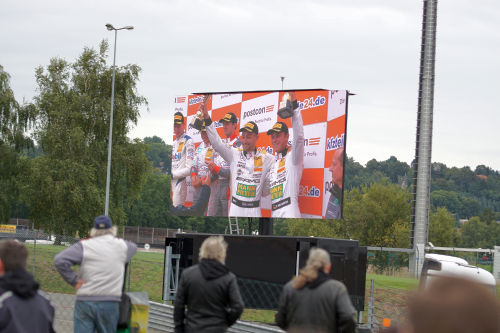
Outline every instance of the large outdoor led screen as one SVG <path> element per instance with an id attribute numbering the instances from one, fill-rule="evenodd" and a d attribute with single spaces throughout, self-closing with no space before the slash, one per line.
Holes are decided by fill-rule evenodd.
<path id="1" fill-rule="evenodd" d="M 339 219 L 342 213 L 344 155 L 348 94 L 347 90 L 300 90 L 296 91 L 269 91 L 183 95 L 175 98 L 174 131 L 172 158 L 172 189 L 173 213 L 180 215 L 260 217 Z"/>

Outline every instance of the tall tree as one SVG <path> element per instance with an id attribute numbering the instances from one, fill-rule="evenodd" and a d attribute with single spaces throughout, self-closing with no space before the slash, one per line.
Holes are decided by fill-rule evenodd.
<path id="1" fill-rule="evenodd" d="M 47 68 L 36 68 L 36 78 L 39 93 L 34 99 L 32 107 L 35 111 L 36 119 L 34 135 L 45 154 L 31 160 L 32 174 L 30 179 L 31 189 L 28 198 L 31 210 L 31 216 L 36 225 L 57 233 L 72 233 L 78 230 L 82 233 L 86 233 L 91 225 L 93 217 L 104 212 L 104 205 L 111 92 L 112 68 L 106 65 L 108 45 L 104 40 L 100 45 L 99 52 L 87 47 L 73 64 L 58 58 L 52 58 Z M 145 145 L 139 140 L 130 141 L 127 135 L 132 124 L 136 124 L 139 116 L 139 108 L 147 103 L 146 99 L 138 94 L 136 84 L 139 78 L 140 67 L 135 64 L 116 68 L 110 200 L 110 215 L 117 224 L 123 223 L 125 219 L 124 206 L 138 196 L 146 172 L 150 167 L 145 155 Z"/>
<path id="2" fill-rule="evenodd" d="M 455 219 L 451 213 L 444 207 L 440 207 L 430 213 L 429 230 L 429 241 L 433 243 L 436 246 L 449 247 L 458 244 L 454 244 L 456 235 L 454 226 L 455 222 Z"/>
<path id="3" fill-rule="evenodd" d="M 410 231 L 411 196 L 407 189 L 401 189 L 398 185 L 385 182 L 371 184 L 369 187 L 363 186 L 359 189 L 355 188 L 347 193 L 344 203 L 344 219 L 336 223 L 338 227 L 338 231 L 343 237 L 355 239 L 359 240 L 361 245 L 397 247 L 408 247 Z"/>
<path id="4" fill-rule="evenodd" d="M 20 185 L 19 181 L 25 170 L 26 161 L 19 156 L 20 151 L 32 145 L 32 142 L 24 135 L 31 119 L 29 109 L 20 107 L 10 86 L 10 75 L 4 71 L 4 67 L 0 65 L 0 223 L 8 221 L 11 211 L 11 202 L 18 199 Z"/>
<path id="5" fill-rule="evenodd" d="M 140 197 L 133 201 L 127 209 L 128 225 L 150 227 L 175 228 L 182 228 L 182 221 L 183 217 L 175 216 L 170 213 L 170 207 L 171 203 L 170 194 L 170 176 L 157 172 L 152 172 L 147 175 L 146 181 L 141 190 Z"/>
<path id="6" fill-rule="evenodd" d="M 166 144 L 162 139 L 157 136 L 151 137 L 145 137 L 143 142 L 147 145 L 146 158 L 153 163 L 153 167 L 158 168 L 167 174 L 170 174 L 171 166 L 171 156 L 172 146 Z"/>

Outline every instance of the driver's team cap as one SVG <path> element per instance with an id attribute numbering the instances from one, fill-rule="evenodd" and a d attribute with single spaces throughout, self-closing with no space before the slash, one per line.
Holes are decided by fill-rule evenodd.
<path id="1" fill-rule="evenodd" d="M 174 124 L 183 124 L 184 122 L 184 117 L 181 112 L 176 112 L 174 115 Z"/>
<path id="2" fill-rule="evenodd" d="M 242 132 L 246 132 L 258 134 L 259 132 L 258 127 L 256 123 L 252 121 L 251 121 L 247 123 L 238 131 Z"/>
<path id="3" fill-rule="evenodd" d="M 231 112 L 227 113 L 226 113 L 223 118 L 220 119 L 219 122 L 225 122 L 236 123 L 238 122 L 237 118 L 235 114 Z"/>
<path id="4" fill-rule="evenodd" d="M 276 122 L 273 126 L 272 128 L 267 131 L 267 135 L 270 135 L 274 133 L 280 133 L 282 132 L 287 133 L 289 132 L 288 127 L 284 122 Z"/>

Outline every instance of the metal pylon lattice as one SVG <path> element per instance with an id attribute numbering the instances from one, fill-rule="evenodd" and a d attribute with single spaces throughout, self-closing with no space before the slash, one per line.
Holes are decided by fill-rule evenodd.
<path id="1" fill-rule="evenodd" d="M 239 235 L 240 233 L 240 231 L 237 217 L 235 217 L 229 216 L 228 218 L 229 234 L 234 234 Z"/>

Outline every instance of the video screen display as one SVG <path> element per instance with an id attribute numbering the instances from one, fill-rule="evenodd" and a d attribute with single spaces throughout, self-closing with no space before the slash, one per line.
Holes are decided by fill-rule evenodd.
<path id="1" fill-rule="evenodd" d="M 184 95 L 175 98 L 174 127 L 171 180 L 172 212 L 177 215 L 194 216 L 220 216 L 339 219 L 342 215 L 343 184 L 348 90 L 298 90 L 294 91 L 270 91 Z"/>

